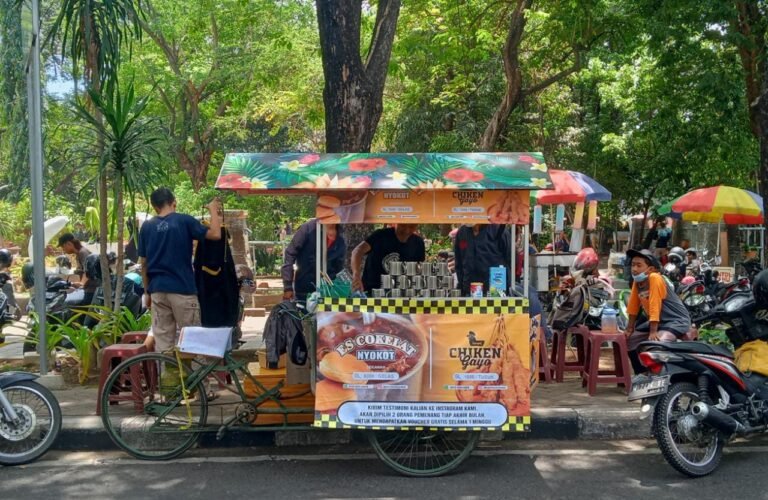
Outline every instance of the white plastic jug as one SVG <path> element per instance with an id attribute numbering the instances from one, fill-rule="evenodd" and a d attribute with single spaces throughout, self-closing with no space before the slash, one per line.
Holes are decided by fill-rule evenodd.
<path id="1" fill-rule="evenodd" d="M 618 333 L 617 312 L 615 309 L 609 307 L 605 307 L 602 312 L 601 321 L 601 331 L 605 333 Z"/>

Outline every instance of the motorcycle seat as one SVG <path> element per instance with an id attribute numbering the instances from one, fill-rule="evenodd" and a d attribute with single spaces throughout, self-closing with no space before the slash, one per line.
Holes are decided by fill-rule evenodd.
<path id="1" fill-rule="evenodd" d="M 662 347 L 666 350 L 673 352 L 678 352 L 724 356 L 732 359 L 734 354 L 725 347 L 718 345 L 712 345 L 701 342 L 691 341 L 684 341 L 682 342 L 648 342 L 643 344 L 653 344 Z"/>

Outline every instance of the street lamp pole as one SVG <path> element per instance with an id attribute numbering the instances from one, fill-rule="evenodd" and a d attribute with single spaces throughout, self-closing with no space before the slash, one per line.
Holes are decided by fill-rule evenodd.
<path id="1" fill-rule="evenodd" d="M 31 187 L 33 242 L 33 254 L 36 260 L 34 267 L 34 302 L 38 316 L 38 351 L 40 355 L 40 373 L 44 375 L 48 370 L 48 355 L 46 337 L 45 280 L 45 256 L 43 178 L 42 123 L 41 98 L 40 55 L 40 25 L 39 0 L 30 0 L 32 17 L 31 40 L 27 69 L 29 152 Z"/>

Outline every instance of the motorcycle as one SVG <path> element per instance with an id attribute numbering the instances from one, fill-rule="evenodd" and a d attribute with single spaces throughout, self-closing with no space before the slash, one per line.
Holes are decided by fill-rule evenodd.
<path id="1" fill-rule="evenodd" d="M 72 286 L 69 282 L 60 279 L 56 277 L 49 277 L 46 281 L 45 304 L 45 310 L 47 318 L 52 319 L 57 322 L 64 323 L 73 315 L 72 307 L 77 303 L 73 303 L 68 292 Z M 37 343 L 37 323 L 34 314 L 37 310 L 36 305 L 32 299 L 27 306 L 27 310 L 30 315 L 30 329 L 23 346 L 23 352 L 35 352 Z M 62 341 L 61 345 L 65 347 L 73 347 L 66 341 Z"/>
<path id="2" fill-rule="evenodd" d="M 21 465 L 35 460 L 48 451 L 60 432 L 62 423 L 62 416 L 59 404 L 54 395 L 46 388 L 35 381 L 38 375 L 22 372 L 0 373 L 0 465 Z"/>
<path id="3" fill-rule="evenodd" d="M 607 307 L 608 300 L 613 296 L 615 292 L 610 283 L 606 278 L 590 275 L 584 277 L 580 271 L 576 271 L 569 276 L 564 277 L 560 283 L 560 287 L 547 320 L 553 330 L 565 330 L 570 327 L 583 324 L 592 330 L 601 330 L 602 311 Z"/>
<path id="4" fill-rule="evenodd" d="M 52 445 L 61 429 L 62 417 L 59 405 L 54 395 L 46 388 L 34 381 L 38 375 L 22 372 L 0 373 L 0 465 L 18 465 L 30 462 L 42 456 Z M 0 329 L 15 319 L 13 313 L 10 309 L 6 295 L 0 290 Z M 0 286 L 11 279 L 7 273 L 0 273 Z"/>
<path id="5" fill-rule="evenodd" d="M 700 477 L 715 471 L 721 459 L 724 445 L 733 437 L 768 430 L 768 378 L 755 373 L 741 374 L 734 361 L 734 355 L 726 347 L 696 342 L 643 342 L 638 349 L 640 362 L 648 369 L 650 376 L 635 379 L 628 401 L 642 400 L 641 411 L 643 418 L 653 415 L 652 430 L 664 458 L 676 470 L 690 477 Z M 746 342 L 764 336 L 768 339 L 768 327 L 756 327 L 756 302 L 750 293 L 740 292 L 732 295 L 713 309 L 709 315 L 697 320 L 697 324 L 712 323 L 727 326 L 726 334 L 737 349 Z"/>

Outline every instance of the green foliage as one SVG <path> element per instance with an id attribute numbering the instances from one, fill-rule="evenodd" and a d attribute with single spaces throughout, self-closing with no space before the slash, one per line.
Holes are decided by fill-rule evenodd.
<path id="1" fill-rule="evenodd" d="M 724 330 L 715 328 L 702 328 L 699 332 L 699 340 L 712 345 L 721 345 L 728 348 L 731 352 L 735 349 Z"/>
<path id="2" fill-rule="evenodd" d="M 64 334 L 56 325 L 61 321 L 48 314 L 46 325 L 46 333 L 45 337 L 47 352 L 52 354 L 57 350 L 59 345 L 64 339 Z M 39 345 L 39 318 L 37 312 L 30 312 L 29 317 L 29 332 L 25 338 L 25 342 L 35 345 Z"/>
<path id="3" fill-rule="evenodd" d="M 276 245 L 274 246 L 265 247 L 261 246 L 256 248 L 253 252 L 255 272 L 259 275 L 274 275 L 279 274 L 282 263 L 282 245 Z"/>
<path id="4" fill-rule="evenodd" d="M 71 348 L 65 350 L 70 356 L 76 360 L 80 368 L 80 383 L 83 384 L 88 380 L 89 372 L 92 362 L 92 356 L 99 347 L 99 340 L 97 332 L 91 330 L 79 323 L 82 315 L 76 314 L 65 322 L 59 319 L 54 317 L 49 330 L 49 336 L 53 331 L 56 336 L 60 336 L 71 344 Z"/>
<path id="5" fill-rule="evenodd" d="M 3 177 L 7 179 L 8 185 L 2 188 L 3 195 L 16 202 L 21 199 L 29 185 L 29 170 L 27 166 L 28 150 L 27 105 L 25 66 L 26 59 L 23 44 L 21 11 L 23 5 L 16 0 L 0 0 L 0 165 L 7 164 Z"/>
<path id="6" fill-rule="evenodd" d="M 85 317 L 89 317 L 99 323 L 93 329 L 94 334 L 98 340 L 107 344 L 113 344 L 118 343 L 121 336 L 125 333 L 135 331 L 148 331 L 151 324 L 151 317 L 148 313 L 136 318 L 134 315 L 127 307 L 123 306 L 117 313 L 111 308 L 98 305 L 90 305 L 79 308 L 78 313 Z"/>

